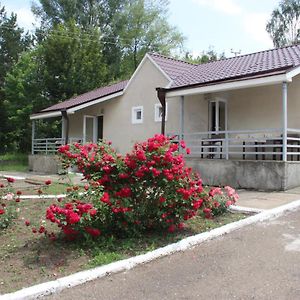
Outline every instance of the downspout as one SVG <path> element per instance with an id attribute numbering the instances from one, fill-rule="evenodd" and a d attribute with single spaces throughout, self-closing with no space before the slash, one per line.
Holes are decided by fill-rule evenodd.
<path id="1" fill-rule="evenodd" d="M 63 119 L 64 117 L 65 123 L 65 137 L 63 137 L 65 140 L 65 144 L 68 144 L 69 140 L 69 118 L 66 110 L 62 110 L 61 112 Z"/>
<path id="2" fill-rule="evenodd" d="M 162 106 L 162 115 L 161 130 L 161 134 L 165 135 L 165 127 L 166 109 L 166 90 L 163 88 L 156 88 L 157 94 L 157 96 Z"/>

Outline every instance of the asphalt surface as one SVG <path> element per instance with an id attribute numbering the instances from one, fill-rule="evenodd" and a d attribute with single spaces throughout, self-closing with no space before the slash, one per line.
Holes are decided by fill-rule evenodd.
<path id="1" fill-rule="evenodd" d="M 172 255 L 135 268 L 129 271 L 117 274 L 66 290 L 61 293 L 47 297 L 47 300 L 61 299 L 65 300 L 90 299 L 172 299 L 290 299 L 295 300 L 300 298 L 300 210 L 279 218 L 246 227 L 214 240 L 206 242 L 190 250 Z"/>

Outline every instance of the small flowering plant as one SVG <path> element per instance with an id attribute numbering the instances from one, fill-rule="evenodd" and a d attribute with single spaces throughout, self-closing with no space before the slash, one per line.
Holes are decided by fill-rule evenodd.
<path id="1" fill-rule="evenodd" d="M 144 142 L 135 144 L 132 151 L 124 156 L 117 154 L 110 143 L 65 145 L 59 148 L 60 157 L 65 168 L 76 166 L 88 182 L 84 187 L 85 193 L 80 193 L 74 188 L 69 190 L 66 198 L 47 208 L 46 219 L 56 224 L 70 240 L 80 236 L 96 238 L 102 234 L 112 235 L 110 234 L 122 235 L 139 234 L 148 230 L 165 230 L 173 232 L 184 227 L 184 222 L 198 214 L 211 218 L 226 211 L 228 206 L 234 203 L 238 197 L 233 189 L 226 187 L 224 191 L 218 188 L 209 189 L 203 187 L 201 178 L 185 165 L 184 156 L 179 147 L 185 150 L 187 154 L 191 151 L 185 147 L 184 142 L 177 144 L 163 135 L 156 135 Z"/>
<path id="2" fill-rule="evenodd" d="M 20 202 L 20 198 L 21 192 L 19 191 L 15 191 L 13 185 L 15 181 L 15 179 L 11 177 L 8 177 L 3 179 L 0 183 L 0 204 L 1 202 L 0 209 L 0 230 L 7 228 L 13 221 L 17 216 L 19 211 L 18 204 Z"/>

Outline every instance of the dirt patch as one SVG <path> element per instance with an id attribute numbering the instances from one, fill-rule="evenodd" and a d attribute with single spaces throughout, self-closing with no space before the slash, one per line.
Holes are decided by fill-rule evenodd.
<path id="1" fill-rule="evenodd" d="M 32 233 L 30 227 L 26 227 L 24 223 L 28 219 L 37 226 L 42 223 L 45 214 L 45 210 L 54 200 L 36 199 L 33 200 L 23 200 L 20 204 L 21 211 L 18 220 L 11 226 L 0 233 L 1 242 L 0 249 L 0 294 L 11 292 L 25 287 L 52 280 L 89 268 L 93 267 L 146 252 L 179 240 L 187 236 L 221 226 L 227 223 L 244 218 L 246 215 L 238 214 L 227 214 L 214 220 L 204 220 L 197 217 L 188 224 L 186 230 L 170 235 L 159 233 L 150 233 L 138 238 L 134 238 L 118 240 L 117 239 L 92 241 L 88 243 L 78 242 L 69 242 L 62 239 L 53 242 L 41 235 Z M 47 224 L 47 229 L 52 230 Z"/>

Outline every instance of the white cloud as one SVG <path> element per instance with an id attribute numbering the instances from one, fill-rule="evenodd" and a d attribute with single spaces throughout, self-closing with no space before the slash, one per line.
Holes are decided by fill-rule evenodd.
<path id="1" fill-rule="evenodd" d="M 18 9 L 14 12 L 17 14 L 17 18 L 19 26 L 24 28 L 26 30 L 30 30 L 34 28 L 33 24 L 36 23 L 35 18 L 33 14 L 30 9 L 25 8 L 22 8 Z"/>
<path id="2" fill-rule="evenodd" d="M 17 22 L 19 26 L 24 28 L 26 30 L 24 31 L 31 30 L 35 27 L 34 26 L 33 24 L 38 24 L 33 14 L 29 5 L 30 4 L 24 3 L 24 5 L 17 7 L 16 4 L 10 3 L 9 4 L 5 4 L 5 8 L 9 16 L 11 12 L 15 12 L 13 13 L 17 14 Z"/>
<path id="3" fill-rule="evenodd" d="M 211 8 L 230 15 L 236 15 L 241 13 L 242 12 L 242 8 L 234 1 L 236 0 L 193 0 L 193 2 L 201 6 L 203 6 Z"/>
<path id="4" fill-rule="evenodd" d="M 272 41 L 265 29 L 267 21 L 269 17 L 269 15 L 265 13 L 245 13 L 243 17 L 243 27 L 245 31 L 249 36 L 251 38 L 255 41 L 261 44 L 262 47 L 268 48 L 272 47 Z"/>

